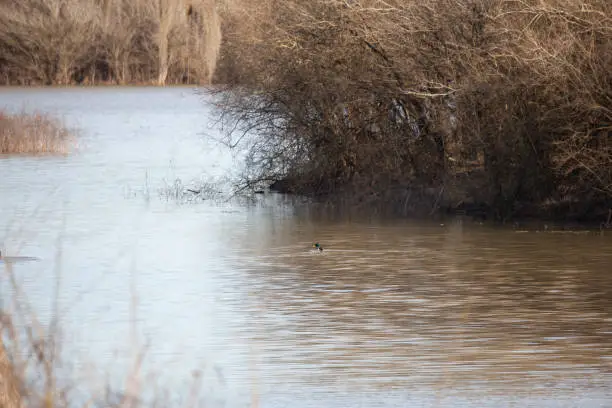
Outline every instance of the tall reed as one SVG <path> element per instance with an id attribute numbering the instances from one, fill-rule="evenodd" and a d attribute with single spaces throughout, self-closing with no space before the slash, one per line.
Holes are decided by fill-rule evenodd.
<path id="1" fill-rule="evenodd" d="M 61 121 L 47 114 L 35 113 L 29 114 L 24 112 L 17 114 L 7 114 L 0 111 L 0 154 L 36 154 L 67 153 L 72 136 L 69 130 L 65 127 Z"/>

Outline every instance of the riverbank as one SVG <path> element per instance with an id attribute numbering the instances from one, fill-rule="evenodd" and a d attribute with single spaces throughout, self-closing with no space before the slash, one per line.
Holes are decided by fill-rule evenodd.
<path id="1" fill-rule="evenodd" d="M 282 179 L 269 184 L 270 191 L 297 197 L 307 197 L 325 207 L 361 216 L 374 215 L 382 215 L 386 217 L 401 217 L 423 219 L 443 219 L 449 217 L 463 216 L 478 222 L 484 221 L 517 226 L 530 225 L 543 230 L 550 228 L 561 230 L 580 230 L 585 229 L 601 231 L 612 229 L 612 200 L 600 202 L 586 210 L 580 200 L 567 197 L 560 201 L 548 200 L 542 203 L 511 202 L 512 207 L 502 207 L 503 211 L 474 194 L 474 190 L 465 185 L 459 186 L 455 184 L 433 186 L 429 185 L 397 186 L 382 190 L 373 189 L 363 190 L 348 189 L 334 192 L 322 192 L 315 189 L 306 190 L 296 182 L 289 179 Z"/>
<path id="2" fill-rule="evenodd" d="M 589 228 L 610 228 L 610 221 L 608 215 L 612 202 L 601 202 L 586 209 L 579 201 L 568 196 L 556 201 L 550 200 L 540 204 L 525 202 L 510 202 L 511 208 L 506 206 L 496 207 L 486 200 L 486 190 L 483 180 L 487 181 L 487 174 L 482 170 L 477 174 L 474 170 L 470 175 L 447 180 L 446 184 L 376 184 L 333 187 L 334 180 L 327 180 L 323 183 L 306 183 L 302 180 L 286 179 L 272 183 L 271 190 L 278 192 L 307 196 L 330 206 L 340 208 L 347 213 L 358 212 L 365 215 L 372 214 L 388 214 L 392 216 L 425 218 L 463 215 L 478 220 L 490 220 L 503 223 L 519 223 L 535 221 L 582 225 Z M 128 89 L 137 93 L 139 89 L 148 89 L 154 93 L 154 89 L 168 88 L 185 89 L 186 93 L 199 92 L 195 87 L 187 85 L 166 86 L 118 85 L 109 84 L 100 86 L 64 85 L 56 85 L 37 87 L 5 87 L 0 89 L 23 91 L 27 93 L 45 89 L 71 90 L 104 89 L 114 93 L 113 88 L 120 92 Z M 10 150 L 15 154 L 30 152 L 34 153 L 44 151 L 45 144 L 41 142 L 33 142 L 32 139 L 41 138 L 43 126 L 38 126 L 35 132 L 27 133 L 31 144 L 24 143 L 20 146 L 14 141 L 19 139 L 14 137 Z M 216 87 L 201 87 L 203 94 Z M 58 144 L 56 150 L 61 153 L 66 149 Z M 63 126 L 56 121 L 55 126 Z M 79 90 L 75 95 L 83 93 Z M 506 213 L 500 212 L 501 207 Z"/>

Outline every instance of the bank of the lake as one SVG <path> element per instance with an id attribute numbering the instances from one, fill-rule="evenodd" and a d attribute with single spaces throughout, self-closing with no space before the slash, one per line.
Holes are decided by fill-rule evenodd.
<path id="1" fill-rule="evenodd" d="M 261 182 L 252 183 L 248 178 L 234 180 L 240 192 L 250 193 L 263 190 L 300 197 L 343 212 L 355 212 L 360 216 L 372 215 L 386 217 L 428 218 L 435 220 L 448 217 L 465 216 L 478 222 L 491 222 L 501 224 L 555 226 L 554 228 L 563 230 L 574 229 L 587 229 L 605 232 L 612 229 L 612 199 L 599 202 L 585 210 L 585 204 L 577 197 L 568 196 L 559 200 L 549 200 L 543 203 L 517 202 L 508 201 L 510 206 L 489 202 L 478 194 L 470 195 L 470 181 L 461 182 L 464 177 L 448 179 L 448 184 L 441 183 L 390 186 L 387 190 L 380 191 L 375 187 L 364 189 L 351 187 L 332 189 L 294 177 L 283 177 L 279 178 L 268 178 Z M 169 86 L 152 83 L 119 85 L 112 83 L 92 85 L 57 85 L 24 87 L 6 86 L 0 88 L 7 92 L 24 92 L 29 89 L 35 92 L 40 89 L 74 91 L 82 89 L 107 89 L 119 92 L 129 89 L 179 89 L 185 92 L 201 92 L 203 98 L 210 104 L 217 103 L 217 99 L 209 97 L 211 93 L 216 94 L 223 86 L 203 86 L 180 84 Z M 489 176 L 480 168 L 471 172 L 470 177 L 474 179 L 484 179 Z M 209 114 L 211 123 L 219 120 L 220 109 Z M 47 122 L 55 121 L 53 117 L 46 117 Z M 333 184 L 333 180 L 327 180 L 324 184 Z M 220 134 L 217 140 L 226 140 Z M 241 188 L 243 183 L 249 187 L 245 189 Z M 56 150 L 67 151 L 59 146 Z M 62 124 L 54 124 L 57 128 Z"/>

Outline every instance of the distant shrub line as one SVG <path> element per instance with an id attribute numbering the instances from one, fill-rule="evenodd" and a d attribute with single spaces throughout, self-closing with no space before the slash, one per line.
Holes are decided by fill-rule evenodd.
<path id="1" fill-rule="evenodd" d="M 220 41 L 220 23 L 213 0 L 135 0 L 0 0 L 0 85 L 57 85 L 80 84 L 158 84 L 209 83 L 215 67 Z"/>

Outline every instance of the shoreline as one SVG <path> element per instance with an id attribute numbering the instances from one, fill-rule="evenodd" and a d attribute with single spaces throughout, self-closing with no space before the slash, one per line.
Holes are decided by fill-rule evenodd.
<path id="1" fill-rule="evenodd" d="M 396 197 L 387 200 L 380 198 L 364 202 L 363 195 L 343 192 L 320 195 L 287 191 L 273 187 L 268 190 L 272 193 L 300 199 L 309 199 L 314 205 L 344 212 L 348 215 L 373 214 L 379 217 L 387 218 L 441 220 L 447 219 L 464 218 L 477 223 L 483 223 L 499 226 L 512 226 L 515 230 L 524 227 L 541 226 L 542 232 L 569 232 L 586 230 L 599 233 L 612 232 L 612 203 L 609 208 L 600 207 L 592 215 L 576 214 L 564 209 L 562 203 L 557 207 L 546 209 L 537 204 L 524 204 L 521 209 L 504 218 L 496 214 L 495 208 L 487 204 L 474 202 L 454 205 L 447 201 L 436 202 L 434 198 L 430 197 L 406 202 Z"/>
<path id="2" fill-rule="evenodd" d="M 564 208 L 567 204 L 562 203 L 552 204 L 550 208 L 545 209 L 536 203 L 519 203 L 520 208 L 503 217 L 497 216 L 494 208 L 482 202 L 472 200 L 464 202 L 439 197 L 437 188 L 431 186 L 424 190 L 435 189 L 434 193 L 412 198 L 405 198 L 405 193 L 381 190 L 373 191 L 371 195 L 358 191 L 349 192 L 338 191 L 320 195 L 313 192 L 301 194 L 292 191 L 287 180 L 278 180 L 269 187 L 270 191 L 300 198 L 311 198 L 323 205 L 341 208 L 349 214 L 355 212 L 395 215 L 400 218 L 427 218 L 431 219 L 463 216 L 473 220 L 491 222 L 498 225 L 533 224 L 549 224 L 560 225 L 563 231 L 569 224 L 571 229 L 582 228 L 601 231 L 612 230 L 612 203 L 602 203 L 598 208 L 594 208 L 593 215 L 583 213 L 578 215 L 572 213 L 571 208 Z M 13 91 L 34 92 L 43 90 L 96 91 L 103 89 L 110 91 L 117 90 L 156 90 L 162 88 L 191 90 L 195 93 L 204 92 L 223 85 L 195 85 L 179 84 L 173 85 L 135 84 L 126 85 L 108 84 L 84 85 L 0 85 L 0 93 Z M 0 158 L 24 156 L 28 156 L 32 154 L 4 153 Z M 40 153 L 36 156 L 45 156 L 49 153 Z M 415 186 L 416 190 L 424 188 Z"/>

